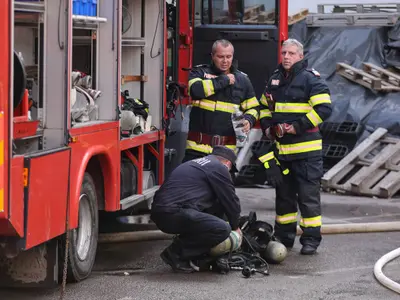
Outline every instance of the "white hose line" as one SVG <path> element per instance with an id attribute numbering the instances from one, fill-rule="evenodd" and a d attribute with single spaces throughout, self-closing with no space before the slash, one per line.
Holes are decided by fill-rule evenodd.
<path id="1" fill-rule="evenodd" d="M 382 270 L 383 267 L 389 262 L 399 257 L 400 257 L 400 248 L 398 248 L 381 257 L 376 263 L 374 267 L 374 274 L 376 278 L 381 284 L 395 292 L 400 294 L 400 284 L 390 279 L 386 276 L 384 274 Z"/>
<path id="2" fill-rule="evenodd" d="M 358 233 L 387 232 L 400 231 L 400 222 L 377 222 L 373 223 L 356 223 L 334 224 L 326 224 L 321 227 L 321 234 L 335 234 Z M 99 236 L 99 243 L 116 243 L 133 242 L 157 240 L 166 240 L 170 239 L 174 236 L 172 235 L 164 233 L 159 230 L 150 230 L 144 231 L 125 232 L 101 234 Z M 302 232 L 299 226 L 297 230 L 298 236 Z"/>

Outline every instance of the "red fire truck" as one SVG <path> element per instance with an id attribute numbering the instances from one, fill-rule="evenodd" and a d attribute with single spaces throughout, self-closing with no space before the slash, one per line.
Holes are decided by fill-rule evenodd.
<path id="1" fill-rule="evenodd" d="M 152 197 L 165 177 L 165 146 L 176 149 L 178 156 L 183 152 L 184 134 L 170 135 L 172 123 L 182 121 L 173 115 L 181 109 L 178 104 L 190 104 L 187 89 L 188 72 L 193 64 L 208 62 L 212 42 L 217 38 L 226 38 L 233 41 L 240 68 L 250 76 L 258 93 L 262 90 L 265 78 L 270 75 L 276 65 L 281 41 L 287 38 L 287 0 L 222 1 L 218 0 L 165 1 L 160 0 L 66 0 L 18 1 L 4 0 L 0 12 L 0 154 L 0 281 L 2 286 L 55 284 L 65 261 L 68 266 L 68 278 L 73 281 L 83 280 L 90 275 L 96 255 L 100 214 L 123 213 L 140 204 L 150 205 Z"/>

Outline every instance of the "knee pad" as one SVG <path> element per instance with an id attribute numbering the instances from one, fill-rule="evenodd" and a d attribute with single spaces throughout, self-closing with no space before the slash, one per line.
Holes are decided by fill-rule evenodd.
<path id="1" fill-rule="evenodd" d="M 235 231 L 231 231 L 230 235 L 223 241 L 217 245 L 213 247 L 210 251 L 210 255 L 213 256 L 220 256 L 227 253 L 231 251 L 234 251 L 239 249 L 242 243 L 242 235 Z"/>

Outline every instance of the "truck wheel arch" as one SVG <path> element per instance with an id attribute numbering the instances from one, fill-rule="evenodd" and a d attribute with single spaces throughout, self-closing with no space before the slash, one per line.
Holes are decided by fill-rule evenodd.
<path id="1" fill-rule="evenodd" d="M 103 179 L 102 185 L 103 185 L 104 198 L 100 201 L 104 203 L 99 203 L 99 207 L 110 211 L 117 210 L 119 202 L 117 196 L 117 187 L 118 179 L 116 169 L 117 171 L 117 166 L 113 166 L 113 161 L 106 147 L 101 144 L 91 148 L 86 152 L 84 157 L 81 159 L 77 179 L 71 178 L 70 191 L 69 224 L 71 229 L 78 227 L 78 214 L 80 193 L 84 175 L 93 160 L 97 160 L 101 168 L 100 170 L 102 174 L 101 178 Z M 94 175 L 96 179 L 94 183 L 98 183 L 98 176 Z"/>

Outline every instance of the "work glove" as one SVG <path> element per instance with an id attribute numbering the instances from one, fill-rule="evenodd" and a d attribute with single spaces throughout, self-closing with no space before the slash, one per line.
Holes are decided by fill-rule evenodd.
<path id="1" fill-rule="evenodd" d="M 257 155 L 259 161 L 262 163 L 265 170 L 266 179 L 271 186 L 275 188 L 280 186 L 283 181 L 283 177 L 289 173 L 288 169 L 283 170 L 279 162 L 275 156 L 275 144 L 268 144 L 261 148 Z"/>

